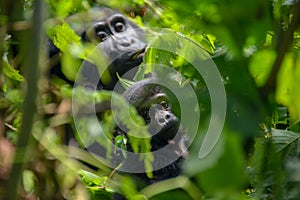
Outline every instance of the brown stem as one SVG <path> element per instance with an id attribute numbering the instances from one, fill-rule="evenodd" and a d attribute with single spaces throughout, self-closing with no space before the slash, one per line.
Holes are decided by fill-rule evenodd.
<path id="1" fill-rule="evenodd" d="M 277 56 L 273 65 L 272 70 L 265 85 L 264 86 L 261 90 L 262 95 L 267 99 L 270 95 L 274 94 L 276 86 L 277 75 L 280 69 L 280 67 L 287 52 L 292 44 L 294 36 L 294 31 L 299 27 L 300 23 L 300 1 L 299 1 L 295 4 L 293 13 L 293 17 L 289 26 L 287 30 L 283 32 L 282 37 L 279 38 L 277 43 Z"/>

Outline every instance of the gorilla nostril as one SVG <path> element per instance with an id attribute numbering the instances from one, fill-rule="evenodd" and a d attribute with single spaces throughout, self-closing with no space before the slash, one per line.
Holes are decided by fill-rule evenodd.
<path id="1" fill-rule="evenodd" d="M 128 41 L 123 41 L 121 44 L 122 46 L 127 47 L 131 45 L 132 44 Z"/>
<path id="2" fill-rule="evenodd" d="M 158 122 L 160 123 L 164 123 L 166 121 L 162 118 L 159 118 Z"/>

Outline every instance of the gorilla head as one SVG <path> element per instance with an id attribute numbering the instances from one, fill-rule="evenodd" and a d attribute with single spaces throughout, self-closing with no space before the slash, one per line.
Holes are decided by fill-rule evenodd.
<path id="1" fill-rule="evenodd" d="M 152 146 L 152 150 L 156 150 L 169 143 L 175 136 L 179 129 L 180 120 L 172 113 L 171 107 L 169 103 L 169 99 L 162 87 L 155 83 L 154 84 L 156 77 L 151 78 L 147 79 L 137 82 L 125 91 L 123 95 L 126 100 L 137 109 L 138 113 L 143 117 L 145 121 L 149 126 L 148 131 L 152 136 L 152 140 L 159 140 Z"/>
<path id="2" fill-rule="evenodd" d="M 109 81 L 104 82 L 100 80 L 96 89 L 105 89 L 112 90 L 118 79 L 117 74 L 121 76 L 131 69 L 140 65 L 143 60 L 143 55 L 147 44 L 144 41 L 144 33 L 139 27 L 131 22 L 122 14 L 114 10 L 107 8 L 94 8 L 87 12 L 74 15 L 67 18 L 66 21 L 70 26 L 81 38 L 83 42 L 92 42 L 96 43 L 107 59 L 109 64 L 108 68 L 109 76 Z M 83 72 L 86 79 L 95 79 L 99 80 L 99 77 L 97 69 L 93 64 L 86 62 L 84 71 Z M 66 79 L 60 68 L 60 64 L 52 69 L 52 73 L 58 74 L 61 78 Z M 51 41 L 50 48 L 50 57 L 59 52 L 57 48 L 56 49 Z"/>

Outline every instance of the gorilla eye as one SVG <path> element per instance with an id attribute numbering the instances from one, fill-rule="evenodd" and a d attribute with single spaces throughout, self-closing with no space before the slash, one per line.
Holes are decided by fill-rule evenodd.
<path id="1" fill-rule="evenodd" d="M 116 32 L 121 32 L 125 31 L 125 24 L 122 22 L 117 22 L 114 24 L 114 28 Z"/>
<path id="2" fill-rule="evenodd" d="M 102 31 L 96 33 L 97 37 L 101 40 L 99 41 L 102 42 L 107 39 L 108 35 L 106 32 Z"/>
<path id="3" fill-rule="evenodd" d="M 161 101 L 160 104 L 162 107 L 166 109 L 170 107 L 169 106 L 167 102 L 165 101 Z"/>

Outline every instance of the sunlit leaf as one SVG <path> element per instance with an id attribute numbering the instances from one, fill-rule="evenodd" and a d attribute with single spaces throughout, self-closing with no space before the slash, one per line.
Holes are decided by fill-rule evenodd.
<path id="1" fill-rule="evenodd" d="M 81 178 L 81 179 L 86 185 L 91 186 L 102 186 L 106 183 L 104 182 L 108 179 L 105 177 L 101 177 L 95 174 L 82 169 L 81 168 L 78 172 L 78 173 Z"/>
<path id="2" fill-rule="evenodd" d="M 122 176 L 120 179 L 121 185 L 121 189 L 124 194 L 124 196 L 129 197 L 131 197 L 137 194 L 137 188 L 136 188 L 137 186 L 134 181 L 134 180 L 127 176 Z"/>
<path id="3" fill-rule="evenodd" d="M 266 49 L 267 50 L 262 50 L 258 52 L 256 52 L 254 56 L 251 59 L 250 63 L 249 70 L 255 81 L 257 86 L 260 87 L 264 85 L 271 71 L 276 55 L 274 51 Z"/>
<path id="4" fill-rule="evenodd" d="M 129 199 L 131 200 L 147 200 L 147 198 L 143 195 L 135 195 L 131 198 Z"/>
<path id="5" fill-rule="evenodd" d="M 112 195 L 112 193 L 105 188 L 106 180 L 107 182 L 107 177 L 105 176 L 98 176 L 98 175 L 87 171 L 82 169 L 81 168 L 78 172 L 79 175 L 81 180 L 84 184 L 88 190 L 89 192 L 90 199 L 97 199 L 110 200 Z"/>
<path id="6" fill-rule="evenodd" d="M 278 75 L 278 79 L 276 91 L 276 100 L 281 104 L 288 107 L 290 113 L 293 119 L 299 119 L 300 115 L 300 97 L 298 94 L 298 90 L 300 82 L 300 61 L 299 56 L 298 58 L 299 53 L 295 53 L 295 54 L 290 53 L 285 56 L 285 57 Z"/>
<path id="7" fill-rule="evenodd" d="M 67 16 L 71 13 L 75 11 L 82 6 L 83 2 L 79 0 L 67 0 L 61 1 L 49 0 L 49 3 L 54 11 L 55 11 L 58 16 L 66 17 Z"/>
<path id="8" fill-rule="evenodd" d="M 23 77 L 18 70 L 14 69 L 10 64 L 5 61 L 2 62 L 3 69 L 3 73 L 8 77 L 12 79 L 20 82 L 24 82 L 24 78 Z"/>
<path id="9" fill-rule="evenodd" d="M 78 42 L 77 43 L 81 42 L 80 41 L 80 37 L 77 35 L 76 34 L 73 29 L 71 29 L 69 25 L 66 23 L 64 23 L 60 25 L 56 25 L 53 29 L 51 29 L 48 33 L 55 46 L 64 52 L 65 51 L 68 49 L 70 44 Z"/>

